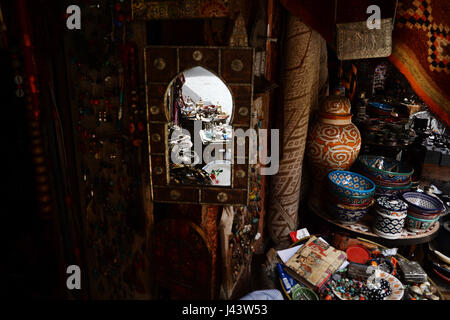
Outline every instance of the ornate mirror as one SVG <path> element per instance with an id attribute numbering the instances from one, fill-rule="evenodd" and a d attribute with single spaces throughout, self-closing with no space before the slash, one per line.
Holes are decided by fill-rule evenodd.
<path id="1" fill-rule="evenodd" d="M 208 204 L 236 204 L 246 205 L 248 200 L 248 180 L 250 167 L 248 159 L 250 139 L 246 139 L 246 131 L 250 126 L 253 89 L 253 60 L 254 52 L 253 48 L 207 47 L 185 47 L 149 46 L 145 48 L 147 109 L 152 195 L 153 202 L 199 203 Z"/>

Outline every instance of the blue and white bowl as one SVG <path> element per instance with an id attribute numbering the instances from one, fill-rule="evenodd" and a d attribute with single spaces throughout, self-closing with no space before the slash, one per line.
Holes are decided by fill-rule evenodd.
<path id="1" fill-rule="evenodd" d="M 410 211 L 421 214 L 430 214 L 430 215 L 439 213 L 443 211 L 444 207 L 443 203 L 438 199 L 434 197 L 424 193 L 416 192 L 406 192 L 402 194 L 402 198 L 408 205 Z"/>
<path id="2" fill-rule="evenodd" d="M 356 173 L 348 171 L 341 171 L 333 171 L 328 174 L 329 187 L 331 191 L 339 197 L 350 197 L 354 196 L 359 197 L 371 197 L 375 192 L 375 184 L 368 178 Z"/>

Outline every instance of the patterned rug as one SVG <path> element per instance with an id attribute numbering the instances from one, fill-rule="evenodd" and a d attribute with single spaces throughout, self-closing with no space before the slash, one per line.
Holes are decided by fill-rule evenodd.
<path id="1" fill-rule="evenodd" d="M 436 114 L 450 126 L 450 0 L 400 0 L 398 9 L 393 37 L 393 51 L 390 60 L 402 73 L 408 80 L 416 93 L 430 108 Z"/>
<path id="2" fill-rule="evenodd" d="M 317 32 L 313 31 L 294 16 L 290 14 L 287 24 L 284 60 L 282 71 L 283 100 L 282 107 L 284 120 L 282 126 L 281 148 L 280 153 L 282 154 L 278 174 L 271 178 L 270 200 L 268 222 L 268 230 L 273 242 L 278 243 L 289 241 L 289 233 L 297 229 L 299 222 L 299 204 L 303 162 L 310 112 L 318 106 L 319 93 L 327 84 L 327 54 L 325 41 Z"/>

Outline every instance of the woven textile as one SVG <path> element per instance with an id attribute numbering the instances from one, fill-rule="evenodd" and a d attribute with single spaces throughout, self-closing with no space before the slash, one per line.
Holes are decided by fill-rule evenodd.
<path id="1" fill-rule="evenodd" d="M 271 237 L 276 243 L 284 242 L 289 239 L 289 232 L 296 230 L 299 222 L 298 212 L 303 162 L 310 112 L 312 108 L 317 108 L 319 93 L 326 85 L 327 81 L 326 52 L 326 42 L 317 32 L 313 31 L 294 16 L 290 15 L 287 23 L 285 51 L 282 82 L 283 90 L 283 103 L 279 108 L 283 110 L 283 131 L 280 143 L 281 155 L 279 171 L 271 180 L 271 187 L 268 223 L 268 230 Z"/>
<path id="2" fill-rule="evenodd" d="M 450 14 L 450 0 L 400 0 L 393 37 L 393 51 L 390 60 L 406 77 L 417 94 L 430 108 L 436 114 L 450 126 Z"/>

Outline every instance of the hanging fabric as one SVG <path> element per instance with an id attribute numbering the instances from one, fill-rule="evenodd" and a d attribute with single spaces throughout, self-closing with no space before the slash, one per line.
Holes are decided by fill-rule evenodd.
<path id="1" fill-rule="evenodd" d="M 393 18 L 380 19 L 380 23 L 379 28 L 369 29 L 367 21 L 347 23 L 336 23 L 337 32 L 336 39 L 337 56 L 339 60 L 346 60 L 387 57 L 390 56 L 392 51 L 392 33 L 395 17 L 395 13 Z M 335 0 L 335 21 L 337 21 L 337 14 L 338 0 Z M 397 7 L 398 0 L 397 0 L 395 9 Z"/>

